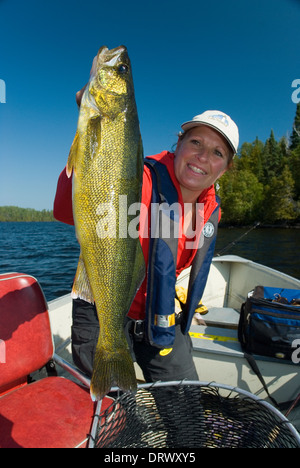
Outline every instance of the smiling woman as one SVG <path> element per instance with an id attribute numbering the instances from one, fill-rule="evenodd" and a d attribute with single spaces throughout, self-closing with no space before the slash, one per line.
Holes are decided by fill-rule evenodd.
<path id="1" fill-rule="evenodd" d="M 230 159 L 230 150 L 224 138 L 214 129 L 204 126 L 199 126 L 193 128 L 181 137 L 178 143 L 175 153 L 174 167 L 176 176 L 180 184 L 184 202 L 195 202 L 204 189 L 209 188 L 218 178 L 222 176 L 228 167 Z"/>
<path id="2" fill-rule="evenodd" d="M 202 114 L 195 116 L 192 120 L 183 124 L 182 127 L 184 131 L 179 137 L 175 153 L 174 168 L 176 177 L 179 182 L 184 202 L 195 202 L 204 189 L 208 189 L 218 179 L 225 173 L 232 163 L 233 157 L 237 150 L 239 138 L 238 129 L 236 125 L 228 115 L 218 111 L 207 111 Z"/>

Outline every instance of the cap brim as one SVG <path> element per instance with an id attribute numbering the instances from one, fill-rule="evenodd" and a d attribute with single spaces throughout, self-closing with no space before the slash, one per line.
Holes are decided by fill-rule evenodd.
<path id="1" fill-rule="evenodd" d="M 214 129 L 223 136 L 228 143 L 232 150 L 235 155 L 237 151 L 231 142 L 225 134 L 217 127 L 205 121 L 196 121 L 198 122 L 193 121 L 189 121 L 182 124 L 181 127 L 184 131 L 186 131 L 192 128 L 200 125 L 204 125 L 210 127 Z"/>

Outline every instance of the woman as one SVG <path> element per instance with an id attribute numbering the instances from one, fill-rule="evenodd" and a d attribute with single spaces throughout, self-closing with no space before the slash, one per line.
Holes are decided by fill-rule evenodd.
<path id="1" fill-rule="evenodd" d="M 143 177 L 142 202 L 147 208 L 147 216 L 140 214 L 140 239 L 148 273 L 134 300 L 128 315 L 126 329 L 137 363 L 141 366 L 146 382 L 178 380 L 184 379 L 199 380 L 192 357 L 192 344 L 188 333 L 195 310 L 201 298 L 206 282 L 214 250 L 217 228 L 220 217 L 219 201 L 215 194 L 214 184 L 232 164 L 233 157 L 237 151 L 239 138 L 237 126 L 229 116 L 219 111 L 207 111 L 182 124 L 183 133 L 179 136 L 175 152 L 171 153 L 167 151 L 146 158 Z M 77 298 L 73 303 L 72 349 L 75 364 L 88 375 L 92 374 L 94 352 L 99 334 L 99 325 L 95 307 Z M 67 178 L 65 170 L 60 174 L 54 205 L 54 217 L 60 221 L 73 225 L 72 206 L 72 179 Z M 179 228 L 179 236 L 164 235 L 161 228 L 154 235 L 147 222 L 151 217 L 154 206 L 161 206 L 162 202 L 165 206 L 182 208 L 177 213 L 167 212 L 167 217 L 173 229 Z M 187 301 L 179 315 L 175 314 L 175 280 L 182 270 L 192 265 Z M 198 219 L 202 219 L 203 223 L 199 226 Z M 76 97 L 80 102 L 81 93 Z"/>

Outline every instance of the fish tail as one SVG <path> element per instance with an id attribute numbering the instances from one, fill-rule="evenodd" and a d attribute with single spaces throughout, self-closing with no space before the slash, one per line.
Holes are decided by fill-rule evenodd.
<path id="1" fill-rule="evenodd" d="M 116 386 L 125 391 L 135 392 L 137 388 L 136 377 L 132 358 L 128 349 L 124 348 L 117 350 L 112 354 L 103 347 L 96 348 L 94 363 L 94 368 L 90 390 L 92 401 L 100 400 L 109 393 L 111 387 Z"/>

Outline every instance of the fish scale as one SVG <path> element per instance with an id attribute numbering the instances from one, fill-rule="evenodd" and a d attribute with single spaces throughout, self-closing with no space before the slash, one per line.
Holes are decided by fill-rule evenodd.
<path id="1" fill-rule="evenodd" d="M 124 321 L 136 293 L 144 278 L 145 272 L 144 259 L 139 239 L 128 236 L 119 237 L 120 230 L 119 219 L 129 221 L 127 216 L 120 212 L 120 196 L 127 196 L 127 205 L 140 202 L 143 171 L 143 150 L 135 101 L 131 68 L 127 51 L 124 45 L 112 50 L 102 47 L 98 52 L 96 65 L 93 70 L 82 99 L 76 134 L 70 152 L 66 171 L 70 177 L 73 170 L 73 210 L 76 233 L 81 249 L 72 295 L 91 302 L 95 302 L 100 326 L 99 340 L 96 349 L 91 386 L 92 399 L 100 399 L 107 394 L 112 386 L 118 386 L 125 391 L 136 391 L 136 379 L 133 363 L 124 332 Z"/>

